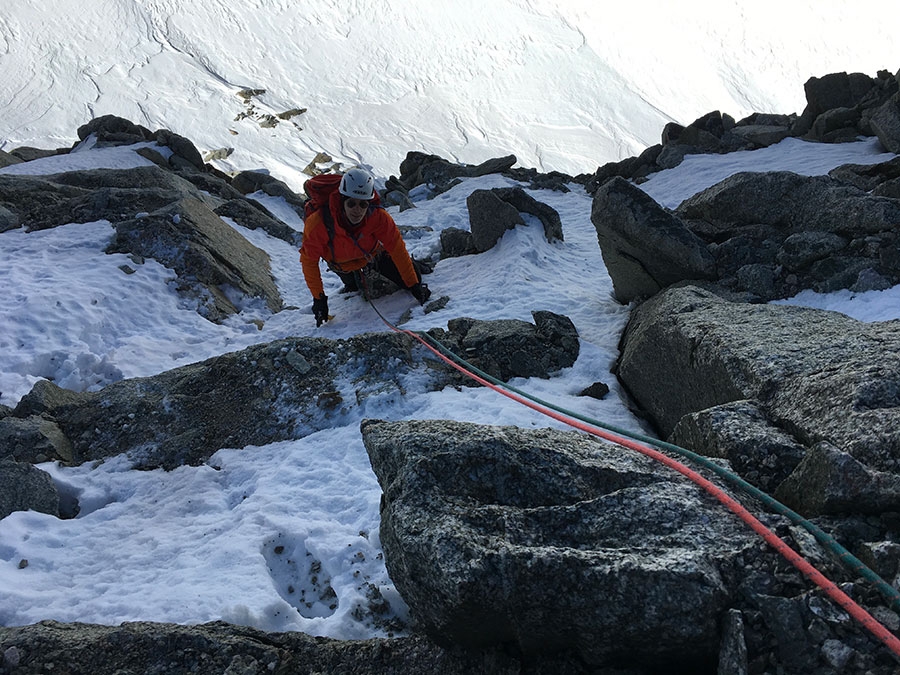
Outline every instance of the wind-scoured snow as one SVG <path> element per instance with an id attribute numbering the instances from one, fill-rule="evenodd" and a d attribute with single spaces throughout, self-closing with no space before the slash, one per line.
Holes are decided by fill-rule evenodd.
<path id="1" fill-rule="evenodd" d="M 577 174 L 595 171 L 598 165 L 632 156 L 658 142 L 663 126 L 670 121 L 686 124 L 715 109 L 739 119 L 753 112 L 799 113 L 805 108 L 803 85 L 810 77 L 841 71 L 867 73 L 896 69 L 896 27 L 900 22 L 900 5 L 893 2 L 870 3 L 864 11 L 848 0 L 824 4 L 810 0 L 787 3 L 772 0 L 670 3 L 659 0 L 637 3 L 585 0 L 464 0 L 459 2 L 290 0 L 87 0 L 83 1 L 6 2 L 0 13 L 0 150 L 26 145 L 50 148 L 72 146 L 77 128 L 97 115 L 116 114 L 152 129 L 168 128 L 193 140 L 202 152 L 233 146 L 234 154 L 215 165 L 224 170 L 265 168 L 297 189 L 301 170 L 321 151 L 346 164 L 368 163 L 383 177 L 395 173 L 408 150 L 423 151 L 470 164 L 514 153 L 522 166 Z M 270 128 L 259 127 L 260 115 L 273 115 L 304 107 L 308 111 Z M 266 90 L 248 106 L 235 94 L 246 88 Z"/>

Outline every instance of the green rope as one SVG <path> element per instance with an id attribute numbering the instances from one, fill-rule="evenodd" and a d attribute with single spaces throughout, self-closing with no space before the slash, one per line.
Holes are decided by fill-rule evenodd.
<path id="1" fill-rule="evenodd" d="M 771 509 L 807 531 L 846 568 L 872 583 L 894 611 L 900 613 L 900 592 L 888 583 L 840 544 L 830 535 L 813 523 L 750 483 L 706 457 L 682 447 L 641 434 L 629 431 L 561 407 L 521 390 L 486 373 L 453 352 L 425 332 L 417 331 L 416 335 L 462 367 L 489 382 L 554 411 L 619 435 L 654 447 L 672 452 L 711 471 L 721 478 L 758 500 Z M 383 316 L 369 296 L 364 275 L 361 276 L 363 295 L 383 322 L 395 331 L 410 332 L 400 329 Z"/>
<path id="2" fill-rule="evenodd" d="M 896 612 L 900 612 L 900 592 L 869 568 L 822 529 L 747 481 L 707 458 L 682 447 L 641 434 L 632 432 L 561 407 L 532 395 L 495 378 L 464 360 L 426 333 L 416 332 L 427 342 L 457 363 L 484 379 L 552 410 L 622 436 L 675 453 L 713 472 L 718 476 L 755 498 L 774 511 L 788 518 L 791 522 L 804 528 L 824 547 L 836 556 L 839 561 L 854 573 L 861 576 L 873 584 Z"/>

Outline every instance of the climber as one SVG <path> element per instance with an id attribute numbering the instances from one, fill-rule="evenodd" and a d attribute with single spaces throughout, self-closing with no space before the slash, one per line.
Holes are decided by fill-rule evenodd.
<path id="1" fill-rule="evenodd" d="M 300 251 L 300 258 L 306 283 L 313 296 L 312 310 L 318 326 L 329 319 L 327 298 L 324 291 L 318 260 L 324 259 L 331 270 L 338 274 L 344 284 L 343 291 L 358 291 L 358 273 L 365 269 L 372 269 L 410 292 L 420 304 L 424 304 L 431 294 L 414 265 L 395 221 L 380 205 L 380 200 L 374 189 L 374 177 L 362 168 L 352 168 L 342 176 L 337 189 L 333 189 L 337 177 L 332 175 L 315 177 L 306 181 L 305 189 L 310 198 L 306 211 L 303 241 Z"/>

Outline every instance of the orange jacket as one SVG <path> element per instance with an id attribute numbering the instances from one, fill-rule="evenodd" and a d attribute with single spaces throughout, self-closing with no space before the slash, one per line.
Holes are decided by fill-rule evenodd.
<path id="1" fill-rule="evenodd" d="M 393 218 L 383 208 L 370 208 L 360 225 L 351 229 L 342 211 L 340 195 L 336 192 L 330 197 L 329 208 L 334 218 L 334 237 L 330 246 L 322 208 L 310 215 L 305 222 L 303 241 L 300 250 L 300 260 L 306 283 L 314 298 L 318 298 L 324 291 L 319 264 L 320 259 L 325 260 L 329 267 L 342 272 L 351 272 L 362 269 L 381 251 L 387 251 L 408 287 L 417 283 L 418 278 L 400 232 Z"/>

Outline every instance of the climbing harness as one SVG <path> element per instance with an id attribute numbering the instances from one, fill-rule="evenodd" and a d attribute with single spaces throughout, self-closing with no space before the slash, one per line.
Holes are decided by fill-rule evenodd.
<path id="1" fill-rule="evenodd" d="M 894 611 L 900 612 L 900 593 L 817 526 L 738 476 L 710 460 L 682 447 L 642 435 L 626 431 L 554 405 L 517 389 L 485 373 L 452 352 L 426 333 L 399 328 L 385 318 L 372 301 L 364 284 L 360 286 L 367 300 L 381 320 L 393 331 L 413 338 L 446 363 L 471 379 L 523 405 L 574 428 L 637 452 L 662 463 L 692 481 L 728 508 L 806 577 L 816 584 L 834 601 L 900 659 L 900 640 L 837 586 L 791 548 L 733 497 L 694 470 L 651 446 L 671 451 L 708 469 L 811 533 L 819 543 L 835 554 L 840 562 L 875 585 Z"/>

